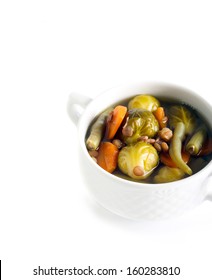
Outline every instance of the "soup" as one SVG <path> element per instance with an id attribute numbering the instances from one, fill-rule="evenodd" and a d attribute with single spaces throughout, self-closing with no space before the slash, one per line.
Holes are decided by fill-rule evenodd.
<path id="1" fill-rule="evenodd" d="M 207 165 L 210 161 L 212 157 L 212 135 L 210 126 L 196 110 L 187 104 L 171 99 L 166 99 L 162 97 L 158 99 L 151 95 L 139 95 L 121 102 L 107 109 L 94 119 L 88 129 L 85 141 L 88 152 L 95 162 L 105 170 L 115 175 L 128 180 L 145 183 L 166 183 L 182 179 L 196 173 Z"/>

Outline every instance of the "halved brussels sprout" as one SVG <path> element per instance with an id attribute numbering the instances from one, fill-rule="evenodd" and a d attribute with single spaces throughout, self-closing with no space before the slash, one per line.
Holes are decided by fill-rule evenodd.
<path id="1" fill-rule="evenodd" d="M 157 183 L 164 183 L 176 181 L 182 179 L 185 175 L 185 174 L 181 169 L 177 168 L 173 168 L 166 166 L 165 166 L 161 168 L 158 173 L 154 178 L 154 182 Z"/>
<path id="2" fill-rule="evenodd" d="M 143 142 L 138 142 L 137 144 L 129 146 L 124 147 L 120 152 L 118 158 L 118 166 L 121 171 L 125 174 L 134 179 L 138 180 L 142 180 L 147 178 L 153 171 L 157 166 L 159 162 L 159 158 L 158 154 L 156 150 L 151 144 Z"/>
<path id="3" fill-rule="evenodd" d="M 148 111 L 140 110 L 132 110 L 130 111 L 129 112 L 129 118 L 122 131 L 123 135 L 123 139 L 126 144 L 131 144 L 136 143 L 141 136 L 147 136 L 151 138 L 155 136 L 159 130 L 159 126 L 158 122 L 152 113 Z"/>
<path id="4" fill-rule="evenodd" d="M 134 109 L 141 109 L 146 110 L 152 112 L 156 110 L 160 105 L 160 102 L 154 97 L 150 95 L 139 95 L 135 97 L 128 103 L 128 108 L 129 110 Z"/>
<path id="5" fill-rule="evenodd" d="M 177 105 L 179 106 L 172 106 L 169 111 L 169 120 L 171 128 L 176 128 L 177 124 L 177 123 L 181 122 L 184 124 L 185 128 L 185 135 L 192 134 L 195 128 L 196 124 L 196 118 L 194 114 L 185 106 L 181 105 Z"/>

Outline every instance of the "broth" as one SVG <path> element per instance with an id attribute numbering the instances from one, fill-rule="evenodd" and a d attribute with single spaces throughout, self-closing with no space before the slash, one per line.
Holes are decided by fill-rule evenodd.
<path id="1" fill-rule="evenodd" d="M 186 108 L 195 116 L 196 120 L 196 130 L 204 124 L 207 130 L 207 139 L 211 139 L 212 135 L 211 124 L 207 123 L 207 122 L 195 108 L 193 108 L 189 105 L 174 99 L 169 99 L 162 97 L 158 99 L 160 102 L 160 106 L 164 108 L 167 115 L 169 119 L 169 111 L 172 106 L 181 105 Z M 192 170 L 194 174 L 201 170 L 211 161 L 212 157 L 212 153 L 202 156 L 191 156 L 188 165 Z M 155 166 L 153 173 L 145 179 L 139 179 L 141 180 L 134 179 L 125 174 L 120 170 L 118 166 L 112 174 L 127 180 L 144 183 L 154 183 L 154 177 L 164 165 L 160 160 L 156 168 Z M 126 106 L 133 97 L 132 98 L 124 100 L 118 103 L 113 105 L 113 109 L 117 105 L 121 105 Z M 97 120 L 98 116 L 92 121 L 87 131 L 86 138 L 87 140 L 91 130 L 92 126 L 95 122 Z M 182 146 L 185 147 L 189 140 L 195 132 L 194 133 L 186 137 L 184 141 L 182 142 Z M 103 142 L 109 141 L 105 136 L 105 130 L 102 139 Z M 119 138 L 120 127 L 114 138 Z M 190 176 L 185 174 L 183 178 Z M 168 120 L 167 127 L 170 127 Z M 121 126 L 123 128 L 123 122 Z"/>

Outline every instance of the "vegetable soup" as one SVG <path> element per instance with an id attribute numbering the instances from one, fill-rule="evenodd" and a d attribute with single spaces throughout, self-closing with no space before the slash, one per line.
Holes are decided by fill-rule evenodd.
<path id="1" fill-rule="evenodd" d="M 97 116 L 88 129 L 86 139 L 86 146 L 90 155 L 95 162 L 105 170 L 115 175 L 126 179 L 144 183 L 165 183 L 179 180 L 192 175 L 206 166 L 212 158 L 212 135 L 211 128 L 198 112 L 193 108 L 186 104 L 173 100 L 168 100 L 161 97 L 160 99 L 150 95 L 139 95 L 107 109 L 98 116 Z"/>

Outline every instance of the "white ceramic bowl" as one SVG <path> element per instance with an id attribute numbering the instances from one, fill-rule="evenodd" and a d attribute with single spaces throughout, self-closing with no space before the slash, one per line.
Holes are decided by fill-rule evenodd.
<path id="1" fill-rule="evenodd" d="M 133 182 L 115 176 L 107 172 L 100 167 L 92 160 L 87 151 L 85 144 L 85 138 L 88 127 L 95 116 L 111 105 L 118 103 L 122 100 L 140 94 L 151 94 L 157 97 L 172 97 L 178 100 L 186 103 L 197 109 L 200 114 L 206 119 L 211 127 L 212 113 L 212 109 L 210 105 L 197 94 L 187 89 L 178 86 L 162 83 L 140 83 L 142 84 L 113 88 L 97 96 L 93 101 L 88 97 L 74 93 L 70 95 L 68 105 L 68 112 L 70 117 L 78 127 L 78 137 L 80 148 L 81 171 L 87 186 L 97 202 L 107 209 L 120 216 L 135 220 L 150 219 L 163 219 L 177 216 L 201 203 L 208 198 L 212 198 L 212 191 L 209 187 L 209 182 L 212 175 L 212 161 L 204 168 L 197 173 L 187 178 L 175 182 L 163 184 L 146 184 L 139 182 Z"/>

